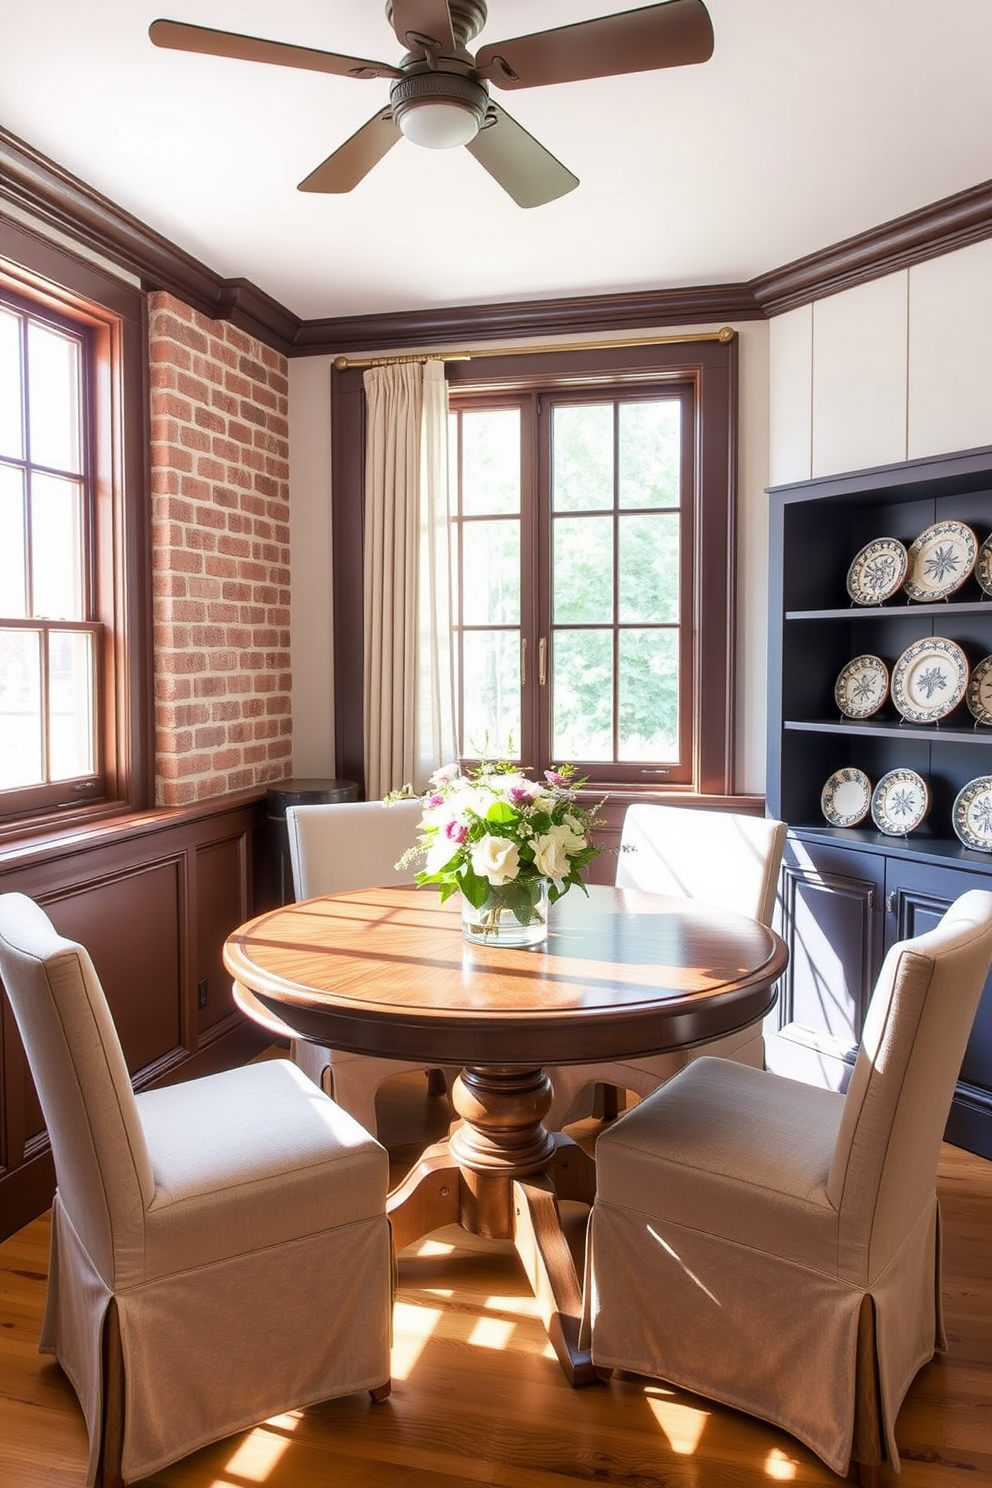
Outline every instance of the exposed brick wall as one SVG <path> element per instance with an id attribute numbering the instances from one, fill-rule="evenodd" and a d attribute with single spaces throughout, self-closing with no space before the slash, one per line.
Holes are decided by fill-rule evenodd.
<path id="1" fill-rule="evenodd" d="M 228 323 L 212 321 L 166 293 L 149 297 L 156 758 L 156 801 L 173 807 L 292 775 L 287 359 Z"/>

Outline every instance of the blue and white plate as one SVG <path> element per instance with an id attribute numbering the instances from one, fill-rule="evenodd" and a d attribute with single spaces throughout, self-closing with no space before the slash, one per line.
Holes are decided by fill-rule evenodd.
<path id="1" fill-rule="evenodd" d="M 992 534 L 982 543 L 976 563 L 975 572 L 979 585 L 986 594 L 992 595 Z"/>
<path id="2" fill-rule="evenodd" d="M 992 656 L 987 656 L 972 669 L 967 689 L 966 699 L 969 710 L 978 722 L 985 725 L 992 725 Z"/>
<path id="3" fill-rule="evenodd" d="M 942 521 L 934 524 L 919 535 L 908 550 L 908 571 L 904 586 L 905 591 L 911 599 L 926 603 L 941 601 L 961 587 L 973 571 L 978 556 L 978 543 L 975 533 L 965 524 L 955 521 Z"/>
<path id="4" fill-rule="evenodd" d="M 908 557 L 906 547 L 895 538 L 879 538 L 865 545 L 852 560 L 847 577 L 847 587 L 850 597 L 856 604 L 865 605 L 881 604 L 896 593 L 905 580 L 908 569 Z"/>
<path id="5" fill-rule="evenodd" d="M 838 675 L 835 685 L 835 700 L 840 711 L 844 716 L 854 719 L 865 719 L 877 713 L 887 699 L 889 688 L 889 674 L 883 659 L 866 653 L 849 661 Z"/>
<path id="6" fill-rule="evenodd" d="M 871 816 L 879 831 L 891 835 L 906 835 L 920 825 L 929 810 L 929 793 L 925 780 L 916 772 L 909 769 L 895 769 L 883 776 L 875 786 L 871 803 Z"/>
<path id="7" fill-rule="evenodd" d="M 868 815 L 872 793 L 872 786 L 868 777 L 862 770 L 852 767 L 845 767 L 833 773 L 824 784 L 821 794 L 821 810 L 826 820 L 833 826 L 843 828 L 856 826 Z"/>
<path id="8" fill-rule="evenodd" d="M 965 697 L 969 679 L 969 665 L 963 650 L 952 640 L 942 637 L 924 637 L 907 647 L 894 666 L 891 679 L 891 694 L 893 703 L 903 718 L 912 723 L 928 723 L 938 721 L 952 712 Z"/>
<path id="9" fill-rule="evenodd" d="M 981 851 L 992 852 L 992 776 L 985 775 L 970 781 L 958 794 L 955 800 L 952 815 L 952 821 L 956 834 L 964 846 Z"/>

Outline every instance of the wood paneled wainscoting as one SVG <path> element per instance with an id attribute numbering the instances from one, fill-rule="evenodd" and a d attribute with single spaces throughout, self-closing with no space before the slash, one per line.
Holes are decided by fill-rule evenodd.
<path id="1" fill-rule="evenodd" d="M 257 790 L 180 808 L 131 815 L 56 838 L 25 839 L 0 851 L 0 892 L 21 891 L 41 903 L 61 933 L 84 944 L 91 954 L 109 1000 L 135 1087 L 140 1089 L 243 1062 L 269 1040 L 235 1009 L 221 955 L 224 939 L 240 922 L 270 904 L 271 846 L 266 825 L 264 791 Z M 54 1191 L 54 1171 L 42 1115 L 9 1005 L 0 991 L 0 1238 L 12 1233 L 49 1207 Z"/>

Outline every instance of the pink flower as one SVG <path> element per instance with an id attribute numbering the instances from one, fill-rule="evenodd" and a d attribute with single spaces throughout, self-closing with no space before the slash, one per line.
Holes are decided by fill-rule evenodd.
<path id="1" fill-rule="evenodd" d="M 430 809 L 436 808 L 442 805 L 445 799 L 444 795 L 435 791 L 427 797 L 425 802 L 425 806 Z"/>
<path id="2" fill-rule="evenodd" d="M 544 773 L 546 781 L 553 787 L 566 789 L 570 787 L 567 778 L 555 771 L 547 769 Z"/>
<path id="3" fill-rule="evenodd" d="M 521 805 L 530 803 L 534 797 L 534 790 L 523 786 L 515 786 L 509 789 L 508 796 L 509 800 L 515 805 Z"/>
<path id="4" fill-rule="evenodd" d="M 444 833 L 446 838 L 460 845 L 464 841 L 468 833 L 468 828 L 465 823 L 457 819 L 453 819 L 447 823 L 444 829 Z"/>

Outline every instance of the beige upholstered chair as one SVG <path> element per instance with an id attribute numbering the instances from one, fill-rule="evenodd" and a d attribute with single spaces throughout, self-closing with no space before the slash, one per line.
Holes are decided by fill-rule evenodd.
<path id="1" fill-rule="evenodd" d="M 397 801 L 386 808 L 381 801 L 288 807 L 286 816 L 295 895 L 298 901 L 323 894 L 414 881 L 417 866 L 399 870 L 395 866 L 405 852 L 416 844 L 422 809 L 419 799 Z M 377 1089 L 386 1079 L 404 1072 L 426 1070 L 422 1063 L 358 1055 L 295 1039 L 291 1047 L 296 1064 L 373 1134 L 377 1131 L 375 1102 Z M 449 1086 L 459 1071 L 452 1068 L 443 1072 Z"/>
<path id="2" fill-rule="evenodd" d="M 385 1209 L 389 1160 L 383 1148 L 286 1060 L 272 1060 L 134 1096 L 111 1014 L 90 957 L 84 948 L 59 936 L 42 909 L 23 894 L 0 895 L 0 970 L 31 1067 L 52 1145 L 57 1176 L 46 1309 L 40 1348 L 56 1356 L 80 1399 L 90 1442 L 87 1482 L 121 1483 L 145 1477 L 203 1445 L 287 1410 L 367 1388 L 380 1399 L 390 1388 L 391 1248 Z"/>
<path id="3" fill-rule="evenodd" d="M 771 925 L 787 825 L 772 819 L 683 807 L 642 804 L 629 806 L 624 818 L 615 884 L 656 893 L 703 900 Z M 761 1068 L 764 1062 L 764 1044 L 760 1024 L 697 1049 L 614 1063 L 558 1067 L 550 1071 L 555 1094 L 546 1125 L 555 1130 L 591 1111 L 594 1086 L 605 1083 L 646 1096 L 699 1054 L 714 1054 Z"/>
<path id="4" fill-rule="evenodd" d="M 934 1185 L 942 1134 L 970 1030 L 992 959 L 992 893 L 972 890 L 958 899 L 932 931 L 891 947 L 878 978 L 846 1096 L 726 1061 L 701 1058 L 617 1121 L 597 1142 L 597 1195 L 591 1218 L 584 1335 L 596 1365 L 655 1376 L 769 1421 L 800 1439 L 841 1476 L 855 1459 L 865 1481 L 877 1481 L 882 1458 L 899 1467 L 893 1423 L 916 1372 L 943 1343 L 940 1300 L 939 1215 Z"/>

